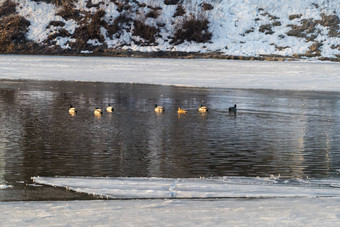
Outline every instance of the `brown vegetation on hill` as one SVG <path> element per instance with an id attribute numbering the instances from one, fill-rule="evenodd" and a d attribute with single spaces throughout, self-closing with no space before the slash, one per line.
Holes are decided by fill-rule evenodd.
<path id="1" fill-rule="evenodd" d="M 23 17 L 16 14 L 16 8 L 17 4 L 9 0 L 6 0 L 2 5 L 0 9 L 0 52 L 9 53 L 13 53 L 18 50 L 21 50 L 27 48 L 28 40 L 27 42 L 26 35 L 30 22 Z"/>
<path id="2" fill-rule="evenodd" d="M 209 20 L 203 16 L 196 16 L 192 14 L 191 15 L 185 18 L 184 19 L 182 23 L 178 25 L 178 27 L 174 34 L 170 43 L 175 45 L 183 43 L 185 41 L 193 41 L 198 43 L 202 43 L 210 41 L 212 35 L 209 31 Z"/>

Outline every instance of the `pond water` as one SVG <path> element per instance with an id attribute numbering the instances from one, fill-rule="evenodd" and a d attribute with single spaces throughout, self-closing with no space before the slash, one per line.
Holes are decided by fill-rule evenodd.
<path id="1" fill-rule="evenodd" d="M 267 177 L 271 174 L 285 178 L 338 178 L 340 170 L 340 92 L 310 92 L 267 90 L 222 89 L 110 83 L 38 81 L 0 80 L 0 186 L 0 200 L 43 200 L 88 199 L 92 197 L 55 188 L 32 185 L 31 177 L 35 176 L 154 177 L 205 177 L 226 176 Z M 105 109 L 109 102 L 115 108 L 113 113 L 103 112 L 102 116 L 94 116 L 93 111 L 96 106 Z M 209 113 L 198 113 L 198 107 L 203 103 L 209 107 Z M 165 106 L 165 113 L 154 113 L 154 104 Z M 71 116 L 68 112 L 70 103 L 79 110 L 75 116 Z M 228 113 L 228 107 L 237 103 L 238 109 L 236 114 Z M 177 115 L 178 106 L 187 109 L 187 114 Z"/>

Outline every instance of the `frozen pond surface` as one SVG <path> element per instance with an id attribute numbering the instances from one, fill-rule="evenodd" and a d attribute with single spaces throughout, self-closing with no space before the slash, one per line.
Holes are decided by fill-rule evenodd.
<path id="1" fill-rule="evenodd" d="M 173 59 L 129 58 L 89 57 L 36 56 L 0 55 L 0 78 L 17 79 L 54 80 L 105 82 L 140 83 L 149 84 L 175 85 L 205 87 L 270 89 L 291 90 L 340 91 L 340 63 L 318 62 L 271 62 L 249 61 L 237 61 L 202 59 Z"/>
<path id="2" fill-rule="evenodd" d="M 123 225 L 128 226 L 143 225 L 159 226 L 188 225 L 223 226 L 227 224 L 244 226 L 255 225 L 314 225 L 333 226 L 340 223 L 339 197 L 338 196 L 340 164 L 339 131 L 340 63 L 254 62 L 208 60 L 181 60 L 20 56 L 0 56 L 0 202 L 0 226 L 26 225 L 58 225 L 62 219 L 63 225 Z M 87 195 L 95 189 L 106 189 L 95 194 L 116 196 L 117 186 L 123 188 L 123 196 L 137 195 L 134 180 L 141 181 L 142 190 L 153 185 L 143 183 L 143 177 L 159 177 L 160 181 L 156 186 L 171 184 L 165 191 L 169 196 L 188 192 L 190 197 L 196 193 L 209 197 L 209 192 L 220 191 L 227 199 L 181 200 L 175 199 L 96 201 L 72 201 L 97 199 L 101 197 Z M 45 80 L 91 81 L 164 84 L 207 87 L 199 88 L 116 83 L 54 82 Z M 115 113 L 104 113 L 100 118 L 93 116 L 93 108 L 97 106 L 103 108 L 110 102 L 115 106 Z M 31 176 L 44 176 L 49 181 L 48 185 L 57 185 L 58 180 L 65 180 L 60 188 L 33 184 Z M 202 181 L 198 177 L 221 179 L 223 184 L 231 185 L 226 196 L 225 185 Z M 166 106 L 166 112 L 160 115 L 154 114 L 153 107 L 155 103 Z M 211 108 L 208 114 L 199 114 L 197 108 L 203 101 Z M 77 116 L 70 116 L 67 111 L 69 103 L 79 109 Z M 103 186 L 103 181 L 124 179 L 126 183 Z M 239 110 L 236 115 L 228 113 L 227 108 L 234 103 L 238 104 Z M 177 116 L 176 109 L 180 106 L 188 110 L 187 115 Z M 192 178 L 195 183 L 183 191 L 186 182 L 183 178 Z M 73 187 L 86 193 L 75 193 L 61 187 Z M 250 88 L 275 90 L 246 90 Z M 33 78 L 40 81 L 25 81 Z"/>

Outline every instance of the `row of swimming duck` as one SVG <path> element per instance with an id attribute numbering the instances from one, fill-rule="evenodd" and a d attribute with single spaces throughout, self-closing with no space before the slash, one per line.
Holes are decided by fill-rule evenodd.
<path id="1" fill-rule="evenodd" d="M 165 108 L 161 106 L 158 106 L 156 103 L 155 105 L 155 112 L 164 112 L 165 110 Z M 199 109 L 197 110 L 200 112 L 208 112 L 209 108 L 203 105 L 200 105 Z M 237 106 L 236 104 L 233 106 L 228 108 L 229 112 L 234 112 L 235 114 L 237 110 Z M 187 111 L 186 110 L 181 108 L 180 106 L 177 111 L 179 113 L 187 113 Z"/>
<path id="2" fill-rule="evenodd" d="M 166 109 L 162 106 L 158 106 L 156 103 L 154 111 L 160 113 L 164 112 L 165 110 Z M 199 112 L 208 112 L 209 108 L 203 105 L 200 105 L 200 107 L 198 109 Z M 69 113 L 72 114 L 72 115 L 77 113 L 77 109 L 71 105 L 70 104 Z M 102 115 L 103 111 L 99 108 L 97 106 L 94 110 L 94 114 L 97 115 Z M 229 112 L 234 112 L 235 114 L 237 110 L 237 106 L 236 104 L 233 106 L 228 108 Z M 177 111 L 178 114 L 183 114 L 187 113 L 187 110 L 183 109 L 184 108 L 179 107 Z M 114 112 L 114 108 L 109 103 L 106 109 L 107 112 Z"/>
<path id="3" fill-rule="evenodd" d="M 77 109 L 71 105 L 70 104 L 69 112 L 72 116 L 73 115 L 77 113 Z M 97 115 L 101 115 L 103 113 L 101 109 L 97 107 L 94 110 L 94 114 Z M 106 109 L 107 112 L 114 112 L 114 108 L 109 104 Z"/>

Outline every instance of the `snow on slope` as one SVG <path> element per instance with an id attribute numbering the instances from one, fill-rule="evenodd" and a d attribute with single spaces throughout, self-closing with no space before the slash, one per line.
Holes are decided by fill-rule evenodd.
<path id="1" fill-rule="evenodd" d="M 214 33 L 213 43 L 217 49 L 217 42 L 221 49 L 223 44 L 227 43 L 228 49 L 224 51 L 226 54 L 235 55 L 250 55 L 252 56 L 272 54 L 285 55 L 291 56 L 295 54 L 301 54 L 305 53 L 313 42 L 307 41 L 302 38 L 285 35 L 291 29 L 288 25 L 299 25 L 303 19 L 308 19 L 321 20 L 321 13 L 329 14 L 333 14 L 333 10 L 339 14 L 340 10 L 340 4 L 336 1 L 310 1 L 278 0 L 273 1 L 263 0 L 251 0 L 248 1 L 222 1 L 212 13 L 212 29 Z M 339 37 L 327 37 L 327 31 L 318 36 L 319 40 L 327 39 L 327 45 L 338 44 L 340 40 Z M 274 24 L 273 21 L 278 23 L 272 26 L 273 34 L 268 34 L 261 32 L 259 28 L 264 25 Z M 330 50 L 324 46 L 322 55 L 330 57 L 339 54 L 339 50 Z M 290 20 L 288 16 L 301 14 L 301 18 Z M 289 47 L 282 50 L 278 50 L 275 46 L 280 47 Z M 247 35 L 245 33 L 250 29 L 254 30 Z M 313 7 L 317 4 L 319 8 Z M 324 26 L 322 29 L 328 30 Z M 272 18 L 277 17 L 277 19 Z"/>
<path id="2" fill-rule="evenodd" d="M 75 7 L 83 12 L 81 15 L 88 13 L 94 13 L 100 9 L 105 11 L 104 20 L 110 27 L 119 16 L 125 15 L 133 20 L 141 21 L 147 25 L 160 29 L 154 43 L 147 42 L 141 37 L 133 33 L 134 29 L 133 23 L 125 29 L 123 25 L 119 25 L 122 30 L 119 34 L 110 34 L 103 25 L 100 30 L 104 40 L 90 39 L 86 43 L 93 47 L 105 45 L 109 48 L 148 52 L 155 51 L 215 52 L 219 52 L 226 55 L 239 56 L 250 56 L 273 55 L 287 56 L 302 55 L 312 57 L 322 57 L 337 58 L 340 54 L 340 20 L 340 2 L 327 0 L 306 0 L 302 1 L 290 0 L 220 0 L 216 1 L 198 0 L 184 0 L 182 4 L 186 12 L 184 15 L 173 17 L 178 5 L 167 5 L 162 1 L 138 0 L 140 4 L 145 3 L 146 7 L 138 6 L 133 3 L 129 10 L 121 11 L 113 1 L 107 0 L 92 0 L 92 5 L 86 0 L 78 0 Z M 57 33 L 62 29 L 66 29 L 72 36 L 76 28 L 80 26 L 78 22 L 73 19 L 67 19 L 55 15 L 61 9 L 51 4 L 41 2 L 14 0 L 18 3 L 17 11 L 31 22 L 28 38 L 38 43 L 46 41 L 48 35 Z M 191 42 L 186 41 L 180 44 L 172 44 L 171 40 L 176 30 L 191 13 L 198 18 L 206 18 L 210 21 L 209 30 L 212 34 L 211 40 L 203 43 Z M 55 38 L 56 45 L 68 50 L 71 44 L 77 41 L 71 37 L 60 36 Z M 155 18 L 147 17 L 147 13 L 151 11 L 151 7 L 160 7 L 159 16 Z M 62 21 L 66 25 L 59 27 L 52 26 L 46 28 L 51 21 Z M 201 8 L 202 3 L 209 3 L 213 8 L 207 11 Z M 96 8 L 93 5 L 101 3 Z M 80 51 L 88 51 L 84 49 Z"/>

